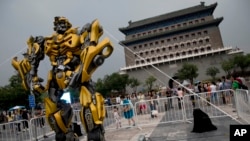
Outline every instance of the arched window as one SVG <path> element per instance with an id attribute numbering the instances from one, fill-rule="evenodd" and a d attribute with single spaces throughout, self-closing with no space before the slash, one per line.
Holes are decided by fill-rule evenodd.
<path id="1" fill-rule="evenodd" d="M 194 47 L 197 43 L 196 41 L 193 41 L 193 42 Z"/>
<path id="2" fill-rule="evenodd" d="M 207 50 L 210 51 L 211 49 L 210 45 L 209 47 L 208 45 Z"/>
<path id="3" fill-rule="evenodd" d="M 191 49 L 190 51 L 189 49 L 188 54 L 191 55 L 192 53 Z"/>
<path id="4" fill-rule="evenodd" d="M 160 49 L 158 47 L 156 50 L 157 53 L 160 53 Z"/>
<path id="5" fill-rule="evenodd" d="M 156 60 L 154 56 L 152 59 L 153 62 Z"/>
<path id="6" fill-rule="evenodd" d="M 166 59 L 167 59 L 167 55 L 164 55 L 163 58 Z"/>
<path id="7" fill-rule="evenodd" d="M 208 38 L 205 40 L 207 44 L 208 42 L 209 44 L 209 39 Z"/>
<path id="8" fill-rule="evenodd" d="M 179 57 L 181 55 L 178 53 L 176 53 L 176 57 Z"/>
<path id="9" fill-rule="evenodd" d="M 143 48 L 142 47 L 142 45 L 139 45 L 139 49 Z"/>
<path id="10" fill-rule="evenodd" d="M 181 48 L 185 47 L 184 46 L 183 42 L 181 45 Z"/>
<path id="11" fill-rule="evenodd" d="M 154 54 L 154 50 L 151 50 L 151 54 Z"/>
<path id="12" fill-rule="evenodd" d="M 173 54 L 170 54 L 170 58 L 173 58 L 174 57 Z"/>
<path id="13" fill-rule="evenodd" d="M 169 50 L 172 50 L 172 46 L 169 46 Z"/>
<path id="14" fill-rule="evenodd" d="M 198 53 L 198 49 L 195 49 L 194 53 L 197 54 Z"/>
<path id="15" fill-rule="evenodd" d="M 138 59 L 136 62 L 137 66 L 139 63 Z"/>

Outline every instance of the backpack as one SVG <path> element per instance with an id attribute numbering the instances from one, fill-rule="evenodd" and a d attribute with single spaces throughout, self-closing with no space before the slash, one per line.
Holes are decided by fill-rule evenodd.
<path id="1" fill-rule="evenodd" d="M 249 90 L 247 89 L 249 88 L 245 85 L 241 83 L 237 83 L 239 84 L 239 89 Z"/>

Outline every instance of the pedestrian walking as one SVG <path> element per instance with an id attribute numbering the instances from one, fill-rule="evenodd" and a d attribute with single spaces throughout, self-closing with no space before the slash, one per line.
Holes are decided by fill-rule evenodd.
<path id="1" fill-rule="evenodd" d="M 130 100 L 126 99 L 125 98 L 123 94 L 121 97 L 123 109 L 123 111 L 125 119 L 129 120 L 128 121 L 129 126 L 131 125 L 131 121 L 133 122 L 133 126 L 135 126 L 135 122 L 133 116 L 134 118 L 133 106 Z"/>
<path id="2" fill-rule="evenodd" d="M 28 123 L 29 117 L 28 116 L 28 112 L 25 108 L 22 112 L 22 116 L 21 114 L 23 121 L 23 131 L 25 131 L 29 129 Z"/>

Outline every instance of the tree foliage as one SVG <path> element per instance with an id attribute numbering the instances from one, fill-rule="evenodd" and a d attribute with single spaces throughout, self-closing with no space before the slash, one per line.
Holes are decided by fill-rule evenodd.
<path id="1" fill-rule="evenodd" d="M 96 90 L 101 93 L 105 96 L 110 94 L 113 90 L 114 91 L 121 93 L 125 93 L 126 91 L 126 86 L 129 85 L 129 76 L 126 74 L 121 75 L 118 73 L 113 73 L 110 75 L 106 75 L 103 80 L 99 79 L 97 80 L 96 85 Z"/>
<path id="2" fill-rule="evenodd" d="M 224 60 L 221 64 L 222 69 L 225 71 L 226 75 L 230 75 L 234 67 L 234 63 L 233 59 L 228 59 L 230 60 Z"/>
<path id="3" fill-rule="evenodd" d="M 193 84 L 193 79 L 197 77 L 199 74 L 198 75 L 198 70 L 197 66 L 192 64 L 186 63 L 184 63 L 181 69 L 179 69 L 175 75 L 176 76 L 181 80 L 185 80 L 186 79 L 190 80 L 191 84 Z"/>
<path id="4" fill-rule="evenodd" d="M 137 79 L 133 77 L 131 78 L 129 78 L 129 85 L 133 90 L 135 94 L 137 92 L 137 88 L 140 84 L 140 81 Z"/>
<path id="5" fill-rule="evenodd" d="M 17 75 L 12 75 L 9 80 L 9 84 L 3 87 L 0 87 L 0 106 L 2 110 L 7 110 L 12 107 L 18 105 L 23 105 L 27 107 L 27 108 L 29 107 L 28 96 L 30 93 L 30 92 L 25 90 L 22 86 L 21 82 L 21 78 Z"/>
<path id="6" fill-rule="evenodd" d="M 146 86 L 148 91 L 151 91 L 153 87 L 154 82 L 157 80 L 154 76 L 149 76 L 145 81 L 145 86 Z"/>
<path id="7" fill-rule="evenodd" d="M 235 66 L 241 69 L 241 70 L 243 74 L 245 70 L 248 66 L 249 68 L 249 61 L 250 61 L 249 57 L 250 55 L 244 55 L 240 54 L 242 55 L 236 55 L 233 59 Z"/>
<path id="8" fill-rule="evenodd" d="M 207 75 L 212 77 L 212 80 L 215 80 L 216 74 L 221 72 L 220 71 L 217 67 L 209 67 L 208 69 L 207 67 L 206 74 Z"/>

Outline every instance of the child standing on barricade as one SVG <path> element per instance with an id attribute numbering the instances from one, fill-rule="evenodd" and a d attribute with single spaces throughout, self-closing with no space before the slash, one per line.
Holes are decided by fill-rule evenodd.
<path id="1" fill-rule="evenodd" d="M 147 114 L 147 108 L 146 110 L 147 107 L 146 106 L 144 93 L 143 95 L 142 92 L 139 92 L 138 98 L 139 104 L 139 110 L 140 114 Z"/>
<path id="2" fill-rule="evenodd" d="M 119 112 L 118 107 L 115 106 L 113 110 L 114 118 L 116 122 L 116 128 L 117 130 L 120 126 L 121 129 L 121 118 Z"/>

